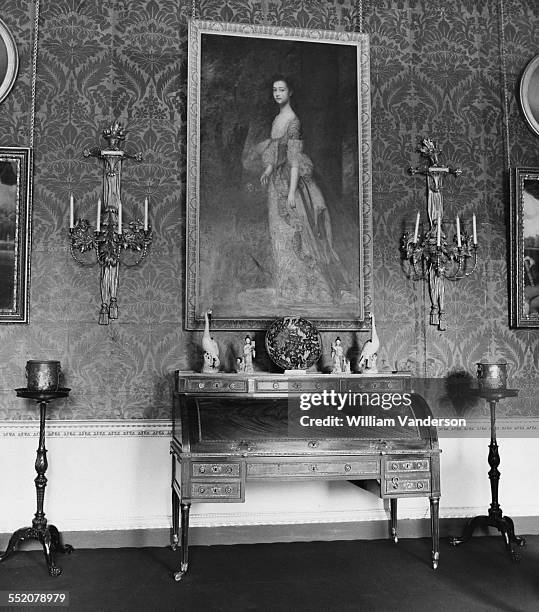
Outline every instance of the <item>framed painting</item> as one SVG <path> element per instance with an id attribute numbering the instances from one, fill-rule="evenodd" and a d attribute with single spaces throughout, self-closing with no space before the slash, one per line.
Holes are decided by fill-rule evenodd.
<path id="1" fill-rule="evenodd" d="M 369 47 L 367 34 L 190 20 L 189 28 L 188 83 L 185 328 L 194 330 L 203 327 L 205 310 L 212 309 L 212 328 L 263 330 L 277 317 L 301 316 L 310 320 L 321 330 L 365 329 L 372 304 L 372 227 Z"/>
<path id="2" fill-rule="evenodd" d="M 528 168 L 516 167 L 511 170 L 510 251 L 510 293 L 509 297 L 510 315 L 510 323 L 513 328 L 539 328 L 539 168 Z"/>
<path id="3" fill-rule="evenodd" d="M 10 31 L 4 22 L 0 19 L 0 102 L 2 102 L 11 90 L 16 79 L 18 68 L 18 53 L 15 41 Z"/>
<path id="4" fill-rule="evenodd" d="M 520 82 L 520 100 L 523 113 L 528 124 L 535 134 L 539 136 L 539 55 L 536 55 L 527 65 L 522 75 Z"/>
<path id="5" fill-rule="evenodd" d="M 31 152 L 30 148 L 8 147 L 0 147 L 0 323 L 28 323 L 28 302 L 30 265 L 31 177 Z"/>

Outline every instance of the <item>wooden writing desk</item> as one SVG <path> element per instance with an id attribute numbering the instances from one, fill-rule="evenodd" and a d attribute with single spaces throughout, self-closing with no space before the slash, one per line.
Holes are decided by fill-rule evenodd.
<path id="1" fill-rule="evenodd" d="M 396 375 L 378 376 L 310 374 L 303 376 L 286 376 L 282 374 L 231 374 L 209 375 L 177 371 L 174 397 L 172 453 L 172 496 L 173 548 L 181 544 L 181 566 L 174 578 L 179 581 L 188 570 L 188 545 L 189 511 L 192 502 L 243 502 L 248 481 L 303 480 L 342 480 L 353 481 L 376 480 L 380 483 L 379 495 L 390 500 L 392 537 L 397 541 L 397 497 L 425 496 L 430 498 L 432 539 L 432 565 L 436 569 L 439 557 L 438 509 L 440 493 L 440 460 L 436 428 L 428 425 L 403 426 L 398 418 L 428 419 L 432 414 L 425 400 L 412 392 L 410 377 Z M 301 412 L 298 407 L 301 394 L 320 393 L 324 390 L 362 395 L 364 415 L 372 417 L 364 426 L 346 427 L 299 426 L 300 415 L 315 415 L 310 411 Z M 383 409 L 375 402 L 375 396 L 401 396 L 409 393 L 410 405 Z M 377 425 L 376 418 L 394 418 L 396 425 Z M 326 414 L 343 415 L 333 408 L 324 408 Z M 181 513 L 181 542 L 179 538 Z"/>

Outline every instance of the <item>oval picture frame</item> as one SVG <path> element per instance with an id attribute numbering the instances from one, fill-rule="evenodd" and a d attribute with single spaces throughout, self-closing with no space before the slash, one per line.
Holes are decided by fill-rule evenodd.
<path id="1" fill-rule="evenodd" d="M 5 99 L 10 92 L 14 84 L 17 74 L 19 61 L 18 57 L 18 53 L 15 40 L 6 24 L 0 18 L 0 103 Z"/>
<path id="2" fill-rule="evenodd" d="M 527 65 L 521 77 L 520 90 L 520 100 L 524 116 L 528 124 L 535 134 L 539 136 L 539 55 L 536 55 Z"/>

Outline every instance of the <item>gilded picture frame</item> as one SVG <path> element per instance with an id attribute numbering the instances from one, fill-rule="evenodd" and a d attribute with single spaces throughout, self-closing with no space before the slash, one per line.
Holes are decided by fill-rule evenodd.
<path id="1" fill-rule="evenodd" d="M 31 149 L 22 147 L 0 147 L 0 323 L 28 323 L 29 303 L 31 225 L 31 174 L 32 162 Z"/>
<path id="2" fill-rule="evenodd" d="M 5 99 L 10 92 L 14 84 L 18 70 L 18 53 L 16 44 L 13 36 L 5 23 L 0 18 L 0 103 Z"/>
<path id="3" fill-rule="evenodd" d="M 509 232 L 510 252 L 509 296 L 510 324 L 512 328 L 539 328 L 539 168 L 513 167 L 511 171 L 510 214 Z"/>
<path id="4" fill-rule="evenodd" d="M 372 225 L 369 42 L 366 34 L 190 20 L 188 44 L 185 329 L 201 329 L 205 311 L 212 308 L 212 329 L 265 330 L 276 317 L 301 316 L 312 321 L 320 330 L 366 330 L 372 308 Z M 274 95 L 275 81 L 286 87 L 288 106 Z M 294 171 L 299 177 L 295 195 L 287 194 Z"/>
<path id="5" fill-rule="evenodd" d="M 526 120 L 529 126 L 538 137 L 539 135 L 539 54 L 529 61 L 522 74 L 520 81 L 520 100 L 523 113 Z"/>

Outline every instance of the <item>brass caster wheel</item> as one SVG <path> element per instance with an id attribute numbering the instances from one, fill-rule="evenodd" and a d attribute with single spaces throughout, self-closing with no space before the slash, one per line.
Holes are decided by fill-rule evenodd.
<path id="1" fill-rule="evenodd" d="M 183 562 L 185 563 L 181 563 L 179 571 L 174 573 L 174 580 L 178 582 L 182 580 L 183 576 L 187 573 L 188 567 L 188 562 Z"/>
<path id="2" fill-rule="evenodd" d="M 185 572 L 183 571 L 179 571 L 174 573 L 174 580 L 177 582 L 181 581 L 185 574 Z"/>

